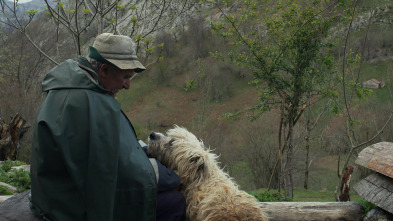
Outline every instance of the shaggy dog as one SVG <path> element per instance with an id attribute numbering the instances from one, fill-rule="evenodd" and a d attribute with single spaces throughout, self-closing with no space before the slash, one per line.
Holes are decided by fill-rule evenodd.
<path id="1" fill-rule="evenodd" d="M 261 221 L 267 220 L 266 216 L 261 210 L 255 198 L 243 191 L 239 190 L 238 186 L 233 182 L 229 175 L 220 169 L 216 160 L 217 156 L 208 149 L 204 147 L 203 142 L 198 140 L 192 133 L 181 127 L 175 126 L 176 127 L 167 131 L 167 137 L 163 134 L 154 132 L 149 136 L 148 149 L 148 153 L 154 157 L 164 165 L 176 172 L 179 176 L 182 185 L 181 190 L 186 199 L 187 205 L 187 209 L 186 213 L 189 220 L 196 221 Z"/>

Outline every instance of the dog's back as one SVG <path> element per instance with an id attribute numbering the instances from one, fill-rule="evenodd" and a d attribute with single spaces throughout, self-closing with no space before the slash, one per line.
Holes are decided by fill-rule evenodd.
<path id="1" fill-rule="evenodd" d="M 149 150 L 151 145 L 153 146 L 151 152 L 154 157 L 154 152 L 159 153 L 165 153 L 163 161 L 167 167 L 177 172 L 181 180 L 182 186 L 182 192 L 186 198 L 187 206 L 187 215 L 190 220 L 195 221 L 266 221 L 266 217 L 260 208 L 257 201 L 254 197 L 239 189 L 233 180 L 219 167 L 217 159 L 219 157 L 208 149 L 204 147 L 203 142 L 199 140 L 191 133 L 184 128 L 176 126 L 172 129 L 168 130 L 167 136 L 160 138 L 163 141 L 169 142 L 157 144 L 158 141 L 154 142 L 149 140 Z"/>

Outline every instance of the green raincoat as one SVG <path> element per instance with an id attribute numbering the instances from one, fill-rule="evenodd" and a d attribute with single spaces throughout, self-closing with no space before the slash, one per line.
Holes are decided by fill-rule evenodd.
<path id="1" fill-rule="evenodd" d="M 153 168 L 144 152 L 138 143 L 131 124 L 121 110 L 121 106 L 118 101 L 108 94 L 99 81 L 97 75 L 91 70 L 91 66 L 85 58 L 80 57 L 77 64 L 74 60 L 68 60 L 57 66 L 47 74 L 43 82 L 43 90 L 47 95 L 39 110 L 36 122 L 32 149 L 31 168 L 31 207 L 34 212 L 46 220 L 73 221 L 89 220 L 94 221 L 106 221 L 117 220 L 132 221 L 155 220 L 157 186 Z"/>

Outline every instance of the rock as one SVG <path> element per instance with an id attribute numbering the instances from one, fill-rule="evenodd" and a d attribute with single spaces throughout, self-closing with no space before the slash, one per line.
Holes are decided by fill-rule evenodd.
<path id="1" fill-rule="evenodd" d="M 40 219 L 34 216 L 29 207 L 29 198 L 30 190 L 28 190 L 24 192 L 11 197 L 2 203 L 0 205 L 0 221 L 40 221 Z"/>
<path id="2" fill-rule="evenodd" d="M 23 165 L 19 166 L 16 166 L 11 168 L 11 170 L 16 170 L 21 169 L 25 171 L 26 172 L 30 173 L 30 165 Z"/>
<path id="3" fill-rule="evenodd" d="M 388 221 L 393 220 L 393 215 L 389 213 L 378 207 L 376 207 L 368 212 L 364 218 L 363 221 Z"/>
<path id="4" fill-rule="evenodd" d="M 8 199 L 14 196 L 12 195 L 1 195 L 0 198 L 0 204 L 7 200 Z"/>
<path id="5" fill-rule="evenodd" d="M 16 193 L 17 189 L 17 188 L 6 183 L 0 182 L 0 186 L 4 186 L 8 188 L 12 193 Z"/>

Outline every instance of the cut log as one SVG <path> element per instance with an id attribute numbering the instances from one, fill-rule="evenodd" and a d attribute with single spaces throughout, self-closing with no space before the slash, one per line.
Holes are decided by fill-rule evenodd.
<path id="1" fill-rule="evenodd" d="M 300 220 L 304 221 L 327 220 L 345 220 L 349 221 L 362 220 L 362 216 L 364 212 L 363 207 L 359 203 L 355 202 L 261 202 L 260 204 L 263 211 L 269 216 L 269 220 L 280 221 L 296 221 Z"/>
<path id="2" fill-rule="evenodd" d="M 370 146 L 364 149 L 359 153 L 358 157 L 355 162 L 357 164 L 365 167 L 385 175 L 389 177 L 393 178 L 393 143 L 387 142 L 381 142 Z"/>
<path id="3" fill-rule="evenodd" d="M 364 179 L 360 181 L 354 186 L 354 190 L 364 199 L 393 214 L 393 180 L 389 177 L 376 173 L 377 174 L 372 174 L 368 176 Z"/>

